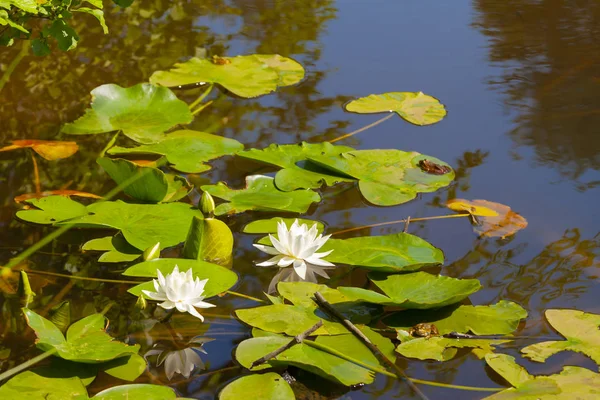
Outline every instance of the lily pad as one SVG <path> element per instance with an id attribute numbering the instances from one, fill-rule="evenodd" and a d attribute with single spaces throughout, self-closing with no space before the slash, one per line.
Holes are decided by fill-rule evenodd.
<path id="1" fill-rule="evenodd" d="M 170 71 L 155 71 L 149 81 L 154 84 L 171 87 L 203 82 L 208 83 L 216 83 L 238 96 L 248 98 L 264 95 L 275 91 L 278 87 L 291 85 L 300 82 L 304 77 L 304 70 L 302 66 L 292 59 L 276 55 L 250 55 L 231 57 L 217 57 L 213 60 L 193 58 L 183 63 L 177 63 Z"/>
<path id="2" fill-rule="evenodd" d="M 231 262 L 234 240 L 233 235 L 230 229 L 224 222 L 214 218 L 199 218 L 195 217 L 192 221 L 185 243 L 182 255 L 186 258 L 207 261 L 216 263 L 220 265 L 227 265 Z"/>
<path id="3" fill-rule="evenodd" d="M 93 89 L 91 106 L 82 117 L 71 123 L 64 125 L 61 132 L 69 134 L 96 134 L 120 130 L 128 137 L 140 143 L 153 143 L 162 139 L 165 131 L 179 124 L 188 124 L 194 119 L 187 104 L 177 98 L 173 92 L 166 88 L 144 83 L 128 88 L 123 88 L 115 84 L 106 84 Z"/>
<path id="4" fill-rule="evenodd" d="M 0 148 L 0 152 L 10 151 L 15 149 L 30 148 L 46 160 L 55 160 L 67 158 L 74 154 L 78 151 L 78 146 L 76 142 L 68 141 L 57 141 L 35 140 L 14 140 L 11 145 Z"/>
<path id="5" fill-rule="evenodd" d="M 484 400 L 547 400 L 570 399 L 596 399 L 600 391 L 600 375 L 584 368 L 572 366 L 565 366 L 560 374 L 545 376 L 532 376 L 522 367 L 515 363 L 514 357 L 502 354 L 489 354 L 485 357 L 488 365 L 510 383 L 513 387 L 487 397 Z"/>
<path id="6" fill-rule="evenodd" d="M 27 204 L 36 208 L 36 209 L 21 210 L 16 213 L 17 217 L 25 221 L 44 225 L 53 224 L 59 222 L 69 220 L 89 214 L 86 206 L 69 198 L 61 196 L 51 196 L 38 199 L 24 200 Z"/>
<path id="7" fill-rule="evenodd" d="M 455 175 L 450 166 L 438 159 L 415 152 L 406 152 L 398 150 L 383 150 L 363 150 L 344 153 L 334 156 L 321 155 L 308 157 L 309 160 L 338 174 L 354 178 L 359 180 L 359 189 L 366 200 L 375 205 L 388 206 L 405 203 L 415 198 L 418 193 L 432 192 L 447 185 L 453 180 Z M 440 172 L 432 171 L 424 167 L 425 160 L 430 165 L 437 165 Z"/>
<path id="8" fill-rule="evenodd" d="M 325 230 L 325 226 L 322 222 L 318 221 L 299 218 L 287 218 L 275 217 L 270 219 L 265 219 L 253 221 L 248 224 L 244 226 L 242 232 L 250 234 L 254 234 L 277 233 L 277 226 L 279 222 L 283 221 L 289 229 L 293 223 L 297 220 L 299 224 L 305 224 L 309 227 L 311 227 L 315 224 L 317 224 L 317 229 L 320 234 Z"/>
<path id="9" fill-rule="evenodd" d="M 169 134 L 156 143 L 130 148 L 118 147 L 114 147 L 108 150 L 109 154 L 114 155 L 137 154 L 153 154 L 165 156 L 172 167 L 179 171 L 187 173 L 200 173 L 208 170 L 212 167 L 205 162 L 227 155 L 233 154 L 238 151 L 243 150 L 244 145 L 233 139 L 198 131 L 188 130 L 179 130 Z"/>
<path id="10" fill-rule="evenodd" d="M 518 231 L 527 227 L 528 223 L 526 219 L 513 211 L 508 206 L 498 203 L 485 200 L 476 200 L 470 201 L 461 199 L 457 199 L 458 201 L 448 203 L 447 206 L 456 211 L 465 211 L 477 216 L 477 218 L 473 218 L 472 222 L 475 232 L 482 236 L 504 238 L 513 235 Z M 484 211 L 486 215 L 483 215 Z"/>
<path id="11" fill-rule="evenodd" d="M 441 337 L 415 338 L 410 335 L 407 331 L 402 330 L 398 332 L 398 338 L 402 343 L 396 347 L 396 351 L 404 357 L 426 360 L 447 361 L 455 357 L 459 348 L 473 348 L 485 353 L 490 353 L 494 351 L 494 345 L 510 342 L 510 340 L 471 339 L 456 339 Z"/>
<path id="12" fill-rule="evenodd" d="M 584 354 L 591 358 L 596 364 L 600 365 L 600 315 L 582 312 L 577 310 L 559 309 L 550 309 L 545 311 L 545 315 L 551 326 L 567 339 L 563 341 L 548 341 L 534 344 L 526 347 L 521 350 L 525 357 L 538 362 L 543 362 L 549 357 L 561 351 L 572 351 Z"/>
<path id="13" fill-rule="evenodd" d="M 192 188 L 188 181 L 184 178 L 176 175 L 166 174 L 159 169 L 150 167 L 140 166 L 130 161 L 123 159 L 112 159 L 104 157 L 97 159 L 97 162 L 118 185 L 125 185 L 123 191 L 128 195 L 143 202 L 155 203 L 173 201 L 179 200 L 187 195 Z"/>
<path id="14" fill-rule="evenodd" d="M 157 269 L 164 275 L 171 273 L 176 264 L 181 272 L 188 271 L 191 267 L 194 278 L 204 279 L 208 279 L 202 295 L 208 298 L 224 292 L 234 286 L 238 278 L 236 273 L 222 266 L 198 260 L 166 258 L 146 261 L 133 265 L 123 272 L 124 276 L 157 278 Z M 127 291 L 139 297 L 143 290 L 149 290 L 153 291 L 153 286 L 152 281 L 135 286 Z"/>
<path id="15" fill-rule="evenodd" d="M 407 330 L 420 323 L 433 323 L 441 335 L 453 332 L 466 333 L 470 332 L 477 335 L 499 335 L 512 333 L 518 326 L 519 322 L 527 317 L 527 311 L 517 304 L 509 301 L 502 300 L 492 305 L 454 305 L 434 310 L 406 310 L 389 315 L 383 321 L 386 325 L 398 329 Z"/>
<path id="16" fill-rule="evenodd" d="M 156 400 L 173 400 L 178 398 L 174 389 L 167 386 L 150 384 L 129 384 L 116 386 L 106 389 L 98 393 L 90 399 L 97 400 L 128 400 L 133 399 Z"/>
<path id="17" fill-rule="evenodd" d="M 493 217 L 498 216 L 498 212 L 493 209 L 489 207 L 485 200 L 475 200 L 471 201 L 463 199 L 454 199 L 447 202 L 446 206 L 451 209 L 458 212 L 465 212 L 475 216 L 489 217 Z"/>
<path id="18" fill-rule="evenodd" d="M 317 189 L 324 185 L 332 186 L 340 182 L 349 182 L 355 180 L 338 174 L 332 174 L 329 170 L 305 163 L 307 159 L 312 156 L 336 156 L 342 153 L 354 150 L 353 148 L 345 146 L 335 146 L 329 143 L 311 144 L 304 142 L 300 144 L 283 145 L 273 144 L 266 148 L 261 150 L 257 149 L 250 149 L 243 152 L 239 152 L 237 155 L 243 158 L 254 160 L 283 168 L 275 175 L 275 185 L 279 189 L 285 191 L 292 191 L 300 188 L 307 189 Z M 301 161 L 305 164 L 300 166 Z"/>
<path id="19" fill-rule="evenodd" d="M 94 239 L 87 242 L 82 246 L 82 251 L 100 251 L 104 252 L 98 259 L 99 262 L 112 263 L 127 262 L 132 261 L 138 258 L 142 255 L 142 251 L 130 245 L 121 234 L 116 234 L 118 235 Z"/>
<path id="20" fill-rule="evenodd" d="M 346 239 L 329 239 L 319 251 L 324 252 L 334 250 L 325 259 L 333 263 L 353 265 L 382 272 L 403 272 L 416 270 L 428 266 L 441 265 L 444 261 L 443 252 L 419 237 L 406 233 L 397 233 L 392 235 L 358 237 Z"/>
<path id="21" fill-rule="evenodd" d="M 280 366 L 291 365 L 308 371 L 338 383 L 348 386 L 373 382 L 374 376 L 372 372 L 368 370 L 329 353 L 312 347 L 304 343 L 300 343 L 283 352 L 275 358 L 268 361 L 267 366 Z M 235 355 L 238 362 L 248 369 L 254 361 L 290 342 L 291 337 L 265 336 L 245 340 L 236 348 Z M 342 351 L 353 353 L 354 349 L 343 348 Z M 253 368 L 253 370 L 265 369 L 264 365 Z"/>
<path id="22" fill-rule="evenodd" d="M 228 201 L 228 203 L 219 204 L 215 210 L 215 215 L 234 214 L 250 210 L 261 211 L 285 211 L 299 213 L 305 213 L 312 203 L 319 202 L 321 199 L 318 193 L 311 190 L 298 190 L 291 192 L 284 192 L 277 189 L 274 184 L 274 179 L 270 177 L 262 175 L 252 175 L 246 177 L 246 188 L 238 190 L 230 189 L 225 183 L 221 182 L 215 185 L 205 185 L 200 188 L 215 197 L 220 198 Z"/>
<path id="23" fill-rule="evenodd" d="M 81 379 L 77 376 L 69 377 L 61 377 L 57 371 L 44 367 L 21 373 L 15 376 L 1 386 L 0 387 L 0 398 L 5 399 L 49 400 L 64 400 L 79 399 L 84 400 L 88 399 L 87 391 Z"/>
<path id="24" fill-rule="evenodd" d="M 78 321 L 69 327 L 65 338 L 60 330 L 48 320 L 28 309 L 23 309 L 28 325 L 35 331 L 37 338 L 36 346 L 44 351 L 55 349 L 58 356 L 67 360 L 93 364 L 107 361 L 132 354 L 137 354 L 139 350 L 139 345 L 130 346 L 124 343 L 116 341 L 109 335 L 105 331 L 109 321 L 101 314 L 93 314 Z"/>
<path id="25" fill-rule="evenodd" d="M 412 273 L 389 275 L 370 273 L 368 278 L 383 291 L 385 295 L 369 290 L 353 287 L 338 287 L 339 291 L 348 296 L 360 300 L 377 304 L 398 306 L 408 309 L 422 309 L 437 308 L 459 302 L 480 289 L 481 285 L 477 279 L 458 279 L 421 272 L 412 272 Z"/>
<path id="26" fill-rule="evenodd" d="M 219 400 L 238 400 L 242 398 L 246 400 L 295 400 L 294 393 L 289 384 L 277 373 L 270 372 L 261 375 L 255 374 L 241 377 L 228 384 L 219 394 Z"/>
<path id="27" fill-rule="evenodd" d="M 446 111 L 443 104 L 440 103 L 438 99 L 420 92 L 390 92 L 381 94 L 374 94 L 348 102 L 345 107 L 347 111 L 364 114 L 388 112 L 395 112 L 406 121 L 416 125 L 430 125 L 441 121 L 446 115 Z"/>

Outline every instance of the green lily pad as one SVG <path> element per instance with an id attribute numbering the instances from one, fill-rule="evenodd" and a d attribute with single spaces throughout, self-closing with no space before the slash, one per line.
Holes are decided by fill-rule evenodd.
<path id="1" fill-rule="evenodd" d="M 441 121 L 446 115 L 446 111 L 443 105 L 435 98 L 420 92 L 390 92 L 381 94 L 374 94 L 354 100 L 346 104 L 345 109 L 350 112 L 365 114 L 388 112 L 395 112 L 406 121 L 416 125 L 430 125 Z"/>
<path id="2" fill-rule="evenodd" d="M 548 341 L 534 344 L 526 347 L 521 350 L 525 357 L 538 362 L 543 362 L 549 357 L 561 351 L 572 351 L 581 353 L 586 355 L 600 365 L 600 315 L 582 312 L 577 310 L 559 309 L 550 309 L 545 311 L 545 315 L 551 326 L 567 339 L 563 341 Z"/>
<path id="3" fill-rule="evenodd" d="M 300 82 L 304 77 L 304 69 L 300 64 L 289 58 L 276 55 L 248 55 L 232 57 L 218 57 L 213 60 L 193 58 L 183 63 L 175 64 L 174 68 L 168 71 L 155 71 L 150 78 L 151 83 L 169 87 L 192 84 L 201 82 L 216 83 L 238 96 L 248 98 L 264 95 L 275 91 L 278 87 L 291 85 Z"/>
<path id="4" fill-rule="evenodd" d="M 487 397 L 484 400 L 547 400 L 570 399 L 596 399 L 600 391 L 600 374 L 581 367 L 569 366 L 564 367 L 560 374 L 545 376 L 532 376 L 522 367 L 514 362 L 514 357 L 503 354 L 487 354 L 485 358 L 488 365 L 510 383 L 513 387 Z"/>
<path id="5" fill-rule="evenodd" d="M 318 251 L 323 252 L 334 250 L 325 259 L 333 263 L 353 265 L 382 272 L 403 272 L 416 270 L 428 266 L 441 265 L 444 261 L 443 252 L 419 237 L 406 233 L 397 233 L 392 235 L 358 237 L 346 239 L 329 239 Z"/>
<path id="6" fill-rule="evenodd" d="M 147 368 L 147 362 L 144 357 L 132 353 L 132 354 L 109 361 L 102 365 L 102 370 L 108 374 L 119 379 L 130 381 L 136 380 Z"/>
<path id="7" fill-rule="evenodd" d="M 295 398 L 293 390 L 287 382 L 277 373 L 270 372 L 261 375 L 255 374 L 244 376 L 228 384 L 219 394 L 219 400 L 238 400 L 242 398 L 246 400 L 294 400 Z"/>
<path id="8" fill-rule="evenodd" d="M 87 242 L 82 246 L 82 251 L 100 251 L 104 252 L 98 259 L 99 262 L 112 263 L 128 262 L 137 259 L 142 255 L 142 251 L 129 244 L 121 234 L 116 234 L 118 235 L 94 239 Z"/>
<path id="9" fill-rule="evenodd" d="M 188 181 L 184 178 L 176 175 L 166 174 L 159 169 L 151 167 L 140 166 L 130 161 L 123 159 L 112 159 L 104 157 L 97 159 L 97 162 L 118 185 L 126 184 L 123 189 L 126 194 L 140 201 L 152 203 L 166 202 L 179 200 L 187 195 L 192 188 Z M 132 179 L 139 175 L 136 180 Z"/>
<path id="10" fill-rule="evenodd" d="M 455 178 L 455 173 L 447 164 L 436 158 L 420 154 L 416 152 L 406 152 L 398 150 L 383 150 L 363 150 L 344 153 L 334 156 L 321 155 L 308 157 L 309 160 L 338 174 L 354 178 L 359 180 L 359 189 L 366 200 L 375 205 L 388 206 L 405 203 L 415 198 L 418 193 L 432 192 L 449 184 Z M 428 173 L 427 163 L 438 166 L 438 169 Z"/>
<path id="11" fill-rule="evenodd" d="M 84 400 L 88 399 L 87 391 L 81 379 L 77 376 L 65 377 L 61 376 L 61 372 L 47 367 L 42 367 L 29 371 L 23 372 L 15 376 L 1 386 L 0 387 L 0 398 L 5 399 L 52 400 Z"/>
<path id="12" fill-rule="evenodd" d="M 470 332 L 477 335 L 511 334 L 518 326 L 519 322 L 527 317 L 527 311 L 517 304 L 509 301 L 502 300 L 492 305 L 454 305 L 434 310 L 423 311 L 419 310 L 406 310 L 389 315 L 382 321 L 387 325 L 394 328 L 406 330 L 420 323 L 433 323 L 441 335 L 453 332 L 466 333 Z"/>
<path id="13" fill-rule="evenodd" d="M 408 309 L 422 309 L 437 308 L 459 302 L 480 289 L 481 285 L 477 279 L 458 279 L 421 272 L 411 272 L 413 273 L 389 275 L 370 273 L 368 278 L 386 294 L 384 295 L 366 289 L 351 287 L 338 287 L 339 291 L 348 296 L 360 300 L 377 304 L 398 306 Z"/>
<path id="14" fill-rule="evenodd" d="M 363 383 L 372 383 L 374 379 L 373 373 L 368 370 L 329 353 L 312 347 L 304 343 L 300 343 L 283 352 L 275 358 L 268 361 L 267 366 L 279 366 L 292 365 L 316 374 L 332 381 L 348 386 Z M 245 367 L 250 369 L 252 362 L 290 342 L 291 337 L 266 336 L 247 339 L 240 343 L 235 352 L 235 356 L 238 362 Z M 353 354 L 354 349 L 343 348 L 342 350 Z M 264 369 L 264 364 L 253 369 L 257 370 Z"/>
<path id="15" fill-rule="evenodd" d="M 305 162 L 310 156 L 336 156 L 342 153 L 354 150 L 353 148 L 345 146 L 335 146 L 327 142 L 315 144 L 311 144 L 304 142 L 300 144 L 283 145 L 273 144 L 263 150 L 251 149 L 236 154 L 243 158 L 250 159 L 283 168 L 275 175 L 275 186 L 279 189 L 285 191 L 292 191 L 300 188 L 307 189 L 317 189 L 324 185 L 332 186 L 340 182 L 349 182 L 355 180 L 338 174 L 332 174 L 329 170 L 310 165 L 299 166 L 299 162 Z"/>
<path id="16" fill-rule="evenodd" d="M 92 101 L 91 106 L 84 115 L 74 122 L 64 125 L 61 132 L 69 134 L 96 134 L 120 130 L 128 137 L 140 143 L 151 143 L 156 142 L 163 138 L 165 131 L 179 124 L 188 124 L 194 119 L 187 104 L 177 98 L 173 92 L 166 88 L 144 83 L 128 88 L 123 88 L 115 84 L 105 84 L 92 90 Z"/>
<path id="17" fill-rule="evenodd" d="M 36 346 L 44 351 L 55 349 L 58 356 L 67 360 L 93 364 L 107 361 L 132 354 L 137 354 L 139 350 L 139 345 L 130 346 L 124 343 L 116 341 L 109 335 L 105 331 L 109 321 L 101 314 L 93 314 L 78 321 L 71 325 L 67 331 L 66 339 L 58 328 L 48 320 L 28 309 L 23 309 L 28 325 L 35 331 L 37 338 Z"/>
<path id="18" fill-rule="evenodd" d="M 132 399 L 157 400 L 169 400 L 178 398 L 174 390 L 168 386 L 149 384 L 129 384 L 127 385 L 115 386 L 101 391 L 91 398 L 95 400 L 128 400 Z"/>
<path id="19" fill-rule="evenodd" d="M 16 213 L 17 217 L 25 221 L 44 225 L 53 224 L 58 222 L 70 220 L 74 218 L 80 217 L 88 214 L 86 206 L 67 197 L 59 196 L 50 196 L 37 199 L 29 199 L 24 202 L 38 209 L 23 210 Z"/>
<path id="20" fill-rule="evenodd" d="M 205 162 L 227 155 L 233 154 L 238 151 L 243 150 L 244 145 L 233 139 L 198 131 L 188 130 L 179 130 L 169 134 L 156 143 L 130 148 L 118 147 L 114 147 L 108 150 L 109 154 L 114 155 L 137 154 L 153 154 L 165 156 L 172 167 L 179 171 L 187 173 L 200 173 L 208 170 L 212 167 Z"/>
<path id="21" fill-rule="evenodd" d="M 289 229 L 297 219 L 299 224 L 306 224 L 309 228 L 316 224 L 318 232 L 321 233 L 325 230 L 325 226 L 322 222 L 318 221 L 299 218 L 289 218 L 276 217 L 269 219 L 265 219 L 253 221 L 243 227 L 242 233 L 255 234 L 277 233 L 277 224 L 282 221 L 284 222 Z"/>
<path id="22" fill-rule="evenodd" d="M 193 218 L 184 246 L 183 255 L 186 258 L 213 262 L 222 265 L 227 265 L 231 262 L 234 240 L 233 235 L 230 229 L 224 222 L 214 218 Z"/>
<path id="23" fill-rule="evenodd" d="M 426 360 L 446 361 L 455 357 L 459 348 L 472 348 L 484 353 L 490 353 L 494 351 L 494 345 L 510 342 L 510 340 L 470 339 L 455 339 L 442 337 L 414 338 L 407 331 L 401 330 L 398 333 L 398 338 L 402 343 L 396 347 L 396 351 L 404 357 Z"/>
<path id="24" fill-rule="evenodd" d="M 274 179 L 270 177 L 261 175 L 252 175 L 246 177 L 246 188 L 239 190 L 230 189 L 227 185 L 222 182 L 215 185 L 205 185 L 200 188 L 213 196 L 228 201 L 228 203 L 219 204 L 215 210 L 215 215 L 234 214 L 250 210 L 263 211 L 285 211 L 299 213 L 305 213 L 312 203 L 319 202 L 321 199 L 318 193 L 310 190 L 298 190 L 291 192 L 284 192 L 277 189 L 274 184 Z"/>
<path id="25" fill-rule="evenodd" d="M 204 279 L 208 279 L 202 295 L 208 298 L 224 292 L 234 286 L 238 278 L 236 273 L 222 266 L 198 260 L 166 258 L 146 261 L 133 265 L 123 272 L 124 276 L 157 278 L 157 269 L 164 275 L 171 273 L 176 265 L 179 267 L 180 272 L 185 272 L 191 268 L 193 273 L 194 278 Z M 147 290 L 154 291 L 152 281 L 135 286 L 127 291 L 137 296 L 141 295 L 143 290 Z"/>

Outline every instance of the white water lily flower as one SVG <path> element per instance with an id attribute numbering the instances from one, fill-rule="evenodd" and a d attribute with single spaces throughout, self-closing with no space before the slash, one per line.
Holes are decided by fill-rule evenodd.
<path id="1" fill-rule="evenodd" d="M 207 342 L 211 341 L 214 339 L 200 338 L 195 338 L 190 341 L 187 348 L 169 351 L 164 345 L 159 344 L 145 354 L 146 357 L 158 355 L 157 362 L 157 367 L 164 363 L 165 374 L 170 381 L 176 372 L 188 379 L 195 369 L 205 369 L 205 366 L 201 358 L 199 352 L 207 354 L 202 345 Z"/>
<path id="2" fill-rule="evenodd" d="M 293 266 L 293 270 L 282 270 L 274 278 L 269 288 L 269 292 L 273 292 L 277 282 L 281 280 L 303 280 L 316 283 L 317 281 L 315 274 L 329 278 L 325 270 L 335 267 L 336 265 L 321 259 L 330 254 L 333 250 L 321 253 L 316 253 L 326 242 L 331 235 L 324 236 L 318 233 L 316 222 L 309 230 L 307 224 L 300 225 L 296 219 L 288 231 L 285 222 L 279 221 L 277 229 L 278 238 L 268 235 L 274 247 L 257 244 L 253 246 L 264 252 L 275 256 L 270 259 L 256 265 L 265 267 L 277 265 L 281 268 Z"/>
<path id="3" fill-rule="evenodd" d="M 203 321 L 203 316 L 197 311 L 195 307 L 202 308 L 216 307 L 214 305 L 201 301 L 206 297 L 202 295 L 205 286 L 208 279 L 201 280 L 198 278 L 194 279 L 191 268 L 186 272 L 179 272 L 177 264 L 173 271 L 165 277 L 160 270 L 157 270 L 158 279 L 153 280 L 154 286 L 156 292 L 152 292 L 145 290 L 142 292 L 150 299 L 163 302 L 158 305 L 168 310 L 175 308 L 181 312 L 187 312 Z"/>

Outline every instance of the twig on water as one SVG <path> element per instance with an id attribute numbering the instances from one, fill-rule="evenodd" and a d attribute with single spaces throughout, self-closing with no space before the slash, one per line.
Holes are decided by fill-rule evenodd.
<path id="1" fill-rule="evenodd" d="M 309 336 L 315 331 L 321 327 L 323 323 L 321 319 L 315 325 L 298 335 L 292 339 L 286 344 L 275 350 L 256 360 L 252 363 L 250 368 L 253 368 L 264 363 L 273 358 L 297 344 L 301 343 Z"/>
<path id="2" fill-rule="evenodd" d="M 403 231 L 405 233 L 407 233 L 411 219 L 411 218 L 412 217 L 408 216 L 405 221 Z"/>
<path id="3" fill-rule="evenodd" d="M 427 396 L 418 388 L 394 362 L 389 359 L 379 350 L 377 346 L 370 341 L 352 322 L 347 319 L 326 300 L 321 293 L 317 292 L 314 295 L 316 302 L 325 312 L 336 319 L 341 323 L 352 333 L 367 346 L 372 353 L 385 365 L 391 368 L 398 379 L 407 383 L 408 386 L 419 396 L 424 400 L 428 400 Z"/>

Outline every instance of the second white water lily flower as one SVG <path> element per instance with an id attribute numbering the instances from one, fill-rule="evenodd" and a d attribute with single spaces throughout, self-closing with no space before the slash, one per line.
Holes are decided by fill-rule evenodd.
<path id="1" fill-rule="evenodd" d="M 293 266 L 293 272 L 302 280 L 313 282 L 317 282 L 315 274 L 328 278 L 329 277 L 325 270 L 336 266 L 322 258 L 330 254 L 333 250 L 320 253 L 316 252 L 324 245 L 331 235 L 324 236 L 318 233 L 316 222 L 309 230 L 307 224 L 300 224 L 296 219 L 289 229 L 283 221 L 278 222 L 277 232 L 278 238 L 268 235 L 274 247 L 257 244 L 254 244 L 255 247 L 264 252 L 274 256 L 270 259 L 256 265 L 261 266 L 272 266 L 276 265 L 282 268 Z M 271 292 L 276 282 L 272 282 L 269 292 Z"/>
<path id="2" fill-rule="evenodd" d="M 191 268 L 186 272 L 180 272 L 177 264 L 173 271 L 165 277 L 160 270 L 157 270 L 158 278 L 153 281 L 156 292 L 143 290 L 143 293 L 151 300 L 164 301 L 158 305 L 166 309 L 171 309 L 175 308 L 181 312 L 187 312 L 204 322 L 204 317 L 195 308 L 209 308 L 215 305 L 202 301 L 206 296 L 202 296 L 204 288 L 208 279 L 201 280 L 198 278 L 194 279 Z"/>

